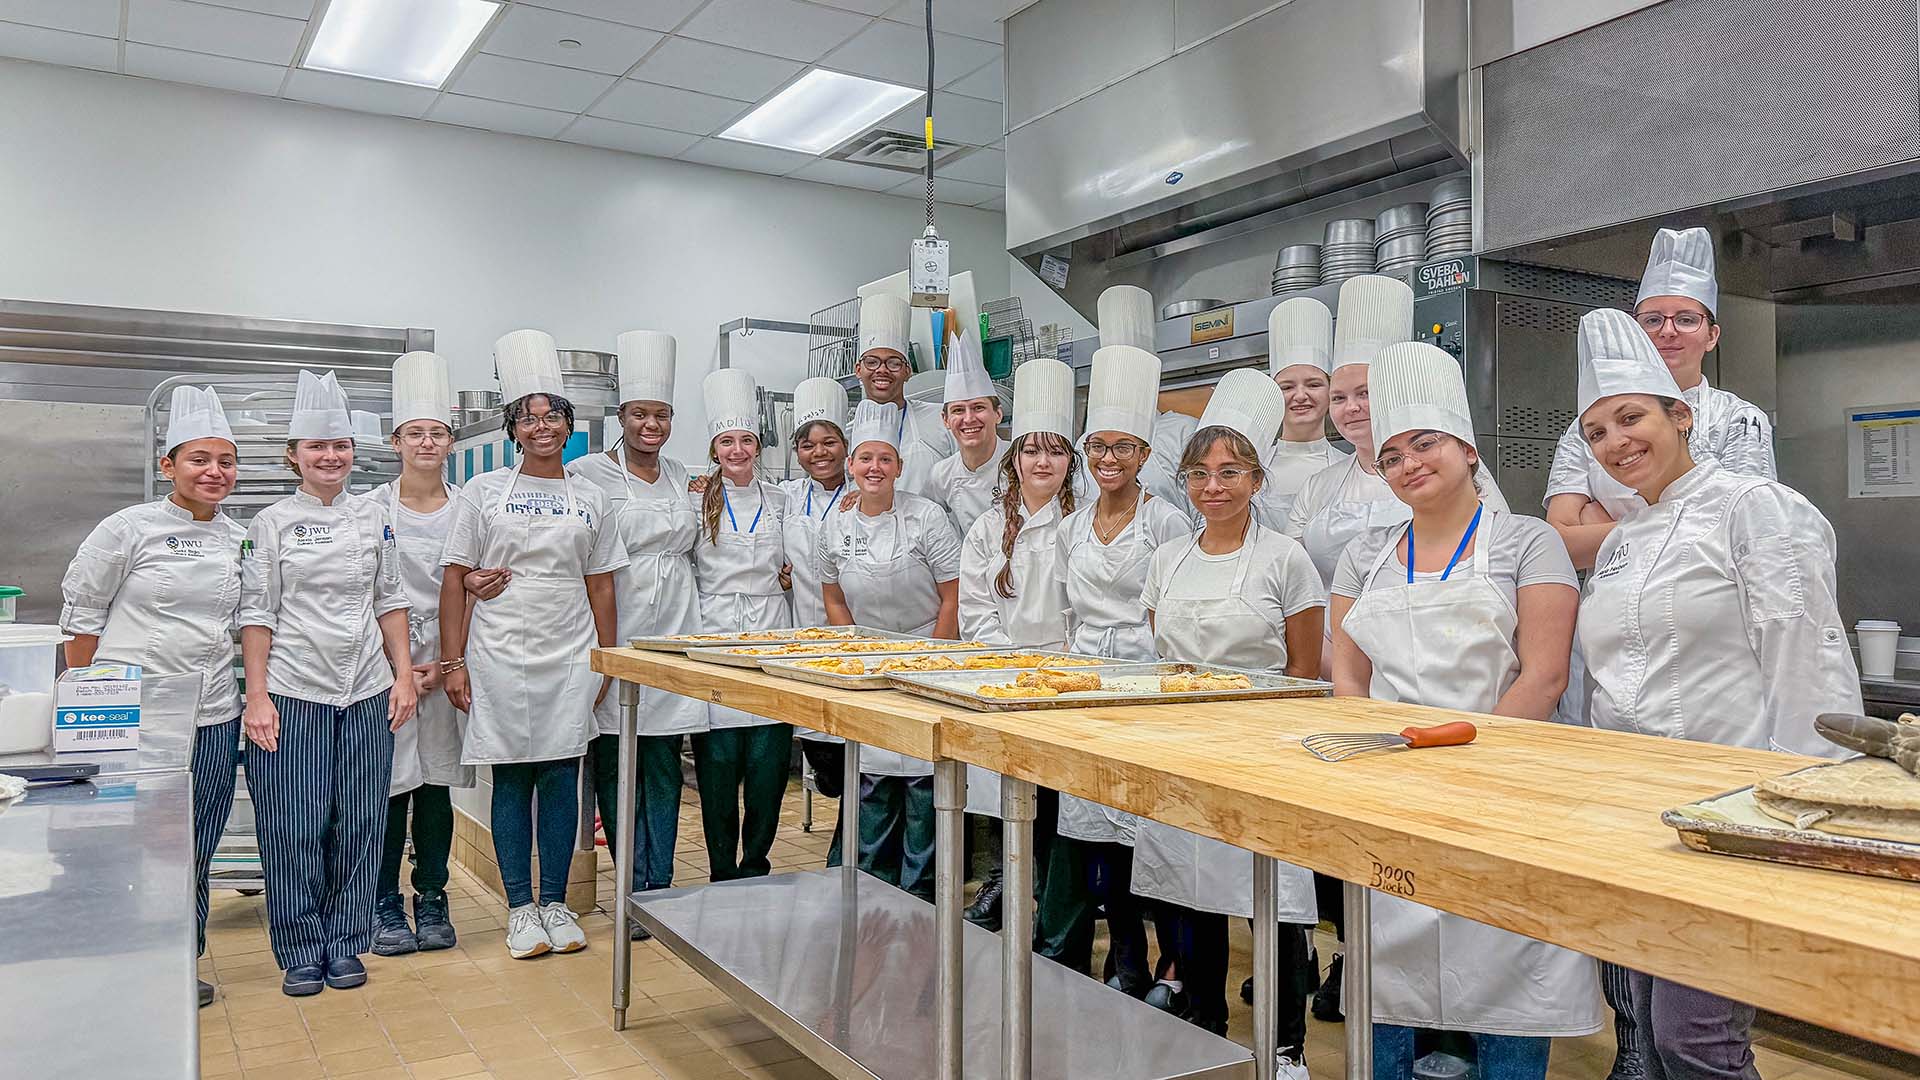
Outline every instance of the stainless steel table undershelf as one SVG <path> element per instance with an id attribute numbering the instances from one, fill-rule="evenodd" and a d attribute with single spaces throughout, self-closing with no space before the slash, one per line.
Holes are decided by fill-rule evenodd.
<path id="1" fill-rule="evenodd" d="M 830 869 L 635 894 L 629 897 L 630 912 L 668 948 L 769 1028 L 840 1080 L 898 1080 L 931 1076 L 935 1033 L 935 911 L 933 906 L 871 876 Z M 1035 959 L 1032 975 L 1034 1080 L 1165 1080 L 1169 1078 L 1246 1078 L 1254 1072 L 1247 1050 L 1050 961 Z M 1002 948 L 999 936 L 967 923 L 964 929 L 964 1077 L 997 1080 L 1002 1073 Z"/>
<path id="2" fill-rule="evenodd" d="M 195 1077 L 199 1068 L 190 790 L 188 773 L 176 771 L 133 775 L 79 784 L 38 787 L 0 815 L 0 1048 L 1 1072 L 16 1077 Z"/>

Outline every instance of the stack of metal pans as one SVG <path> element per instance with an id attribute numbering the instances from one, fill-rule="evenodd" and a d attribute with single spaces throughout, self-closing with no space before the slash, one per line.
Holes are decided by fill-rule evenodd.
<path id="1" fill-rule="evenodd" d="M 1300 292 L 1317 286 L 1320 282 L 1321 246 L 1313 244 L 1300 244 L 1283 247 L 1280 251 L 1272 278 L 1272 295 L 1282 295 Z"/>
<path id="2" fill-rule="evenodd" d="M 1337 283 L 1354 276 L 1372 272 L 1375 267 L 1374 251 L 1375 225 L 1372 219 L 1334 219 L 1326 224 L 1321 252 L 1319 284 L 1324 285 Z"/>
<path id="3" fill-rule="evenodd" d="M 1427 215 L 1426 256 L 1428 260 L 1471 252 L 1473 240 L 1471 177 L 1459 176 L 1443 181 L 1433 191 Z"/>
<path id="4" fill-rule="evenodd" d="M 1409 203 L 1395 206 L 1383 211 L 1375 220 L 1375 254 L 1376 272 L 1385 274 L 1417 267 L 1424 259 L 1426 242 L 1428 203 Z"/>

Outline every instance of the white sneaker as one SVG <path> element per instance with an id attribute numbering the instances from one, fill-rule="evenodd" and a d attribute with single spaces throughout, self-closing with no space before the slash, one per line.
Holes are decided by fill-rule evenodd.
<path id="1" fill-rule="evenodd" d="M 553 946 L 538 910 L 532 903 L 510 909 L 507 936 L 507 945 L 510 956 L 516 959 L 527 959 L 542 955 L 552 950 Z"/>
<path id="2" fill-rule="evenodd" d="M 1276 1080 L 1311 1080 L 1310 1074 L 1304 1063 L 1303 1055 L 1283 1049 L 1276 1052 Z"/>
<path id="3" fill-rule="evenodd" d="M 564 954 L 582 950 L 588 945 L 586 936 L 579 926 L 575 915 L 565 904 L 557 902 L 545 905 L 540 909 L 539 916 L 553 951 Z"/>

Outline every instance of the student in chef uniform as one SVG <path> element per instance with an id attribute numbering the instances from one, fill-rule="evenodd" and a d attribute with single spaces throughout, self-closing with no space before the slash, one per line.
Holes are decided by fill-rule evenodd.
<path id="1" fill-rule="evenodd" d="M 1206 524 L 1198 535 L 1160 546 L 1151 559 L 1142 598 L 1149 612 L 1156 650 L 1162 659 L 1312 677 L 1319 671 L 1325 592 L 1300 544 L 1255 521 L 1251 506 L 1264 480 L 1257 450 L 1277 435 L 1285 412 L 1284 397 L 1272 380 L 1256 370 L 1238 369 L 1221 378 L 1180 464 L 1193 500 Z M 1175 972 L 1148 992 L 1148 1003 L 1185 1012 L 1196 1024 L 1221 1033 L 1226 1025 L 1227 917 L 1251 918 L 1253 855 L 1242 849 L 1143 818 L 1136 830 L 1132 892 L 1158 902 L 1155 920 L 1165 962 L 1171 952 Z M 1307 931 L 1317 919 L 1312 874 L 1283 862 L 1278 873 L 1280 972 L 1303 970 Z M 1281 979 L 1279 1034 L 1282 1075 L 1305 1080 L 1302 1059 L 1306 1017 L 1306 982 Z"/>
<path id="2" fill-rule="evenodd" d="M 568 462 L 567 473 L 592 483 L 604 496 L 629 562 L 613 575 L 620 640 L 699 632 L 700 620 L 691 554 L 698 528 L 696 513 L 686 497 L 690 478 L 686 467 L 661 453 L 672 432 L 676 360 L 676 340 L 664 331 L 634 330 L 618 336 L 621 441 L 610 450 Z M 684 735 L 707 729 L 706 703 L 639 685 L 636 754 L 636 805 L 618 806 L 620 706 L 615 692 L 602 697 L 594 711 L 596 730 L 588 757 L 603 834 L 612 841 L 620 813 L 635 812 L 632 890 L 667 889 L 672 883 L 682 784 L 680 753 Z M 635 920 L 630 931 L 636 941 L 649 935 Z"/>
<path id="3" fill-rule="evenodd" d="M 492 766 L 491 822 L 496 858 L 509 908 L 506 947 L 514 959 L 584 949 L 587 940 L 564 901 L 579 812 L 577 790 L 581 760 L 596 734 L 594 707 L 609 694 L 610 682 L 590 671 L 590 650 L 618 641 L 614 573 L 629 563 L 605 496 L 597 485 L 577 480 L 563 469 L 563 452 L 575 424 L 572 404 L 566 399 L 554 339 L 539 330 L 514 330 L 493 346 L 505 406 L 505 429 L 520 452 L 517 464 L 485 473 L 460 489 L 442 558 L 441 661 L 447 696 L 469 715 L 462 763 Z M 468 606 L 465 583 L 469 573 L 509 570 L 509 584 L 496 596 Z M 536 835 L 540 855 L 538 905 L 531 876 Z"/>
<path id="4" fill-rule="evenodd" d="M 957 597 L 961 543 L 946 513 L 934 501 L 896 488 L 901 466 L 897 445 L 902 415 L 898 405 L 861 401 L 851 423 L 849 472 L 860 493 L 853 508 L 835 511 L 822 526 L 815 554 L 829 623 L 854 624 L 950 640 L 958 636 Z M 932 899 L 934 823 L 931 763 L 871 746 L 860 747 L 860 869 L 925 899 Z"/>
<path id="5" fill-rule="evenodd" d="M 846 492 L 846 434 L 848 394 L 836 379 L 819 376 L 802 381 L 794 390 L 794 449 L 804 475 L 780 483 L 787 505 L 782 537 L 790 582 L 794 626 L 820 626 L 829 622 L 816 562 L 817 540 L 824 523 Z M 814 788 L 824 796 L 838 800 L 843 793 L 844 739 L 817 731 L 798 729 L 794 732 L 813 774 Z M 840 864 L 840 830 L 835 827 L 826 864 L 833 867 Z"/>
<path id="6" fill-rule="evenodd" d="M 1177 476 L 1178 464 L 1187 442 L 1197 429 L 1196 417 L 1176 412 L 1159 412 L 1147 441 L 1153 451 L 1139 472 L 1138 481 L 1146 492 L 1167 502 L 1192 518 L 1192 510 L 1183 481 Z M 1125 345 L 1157 355 L 1155 336 L 1156 311 L 1151 293 L 1132 285 L 1113 285 L 1102 292 L 1096 302 L 1100 347 Z"/>
<path id="7" fill-rule="evenodd" d="M 1067 514 L 1059 528 L 1053 572 L 1068 601 L 1069 651 L 1141 661 L 1158 659 L 1141 593 L 1154 549 L 1190 536 L 1192 524 L 1171 502 L 1144 492 L 1138 477 L 1150 459 L 1161 364 L 1154 353 L 1131 345 L 1102 346 L 1093 356 L 1083 448 L 1098 496 Z M 1104 906 L 1110 933 L 1108 985 L 1139 997 L 1150 987 L 1144 926 L 1138 902 L 1130 891 L 1135 823 L 1131 815 L 1062 792 L 1057 827 L 1037 920 L 1037 949 L 1043 955 L 1085 973 L 1091 960 L 1096 905 Z"/>
<path id="8" fill-rule="evenodd" d="M 962 330 L 949 347 L 945 374 L 943 420 L 959 448 L 935 465 L 925 494 L 943 505 L 953 519 L 956 532 L 963 537 L 993 502 L 1010 443 L 997 435 L 1002 416 L 999 394 L 986 370 L 972 332 Z"/>
<path id="9" fill-rule="evenodd" d="M 1332 606 L 1335 694 L 1543 720 L 1552 714 L 1564 688 L 1578 594 L 1576 573 L 1551 527 L 1541 520 L 1489 510 L 1475 484 L 1473 430 L 1461 367 L 1450 355 L 1426 342 L 1388 345 L 1369 372 L 1372 442 L 1381 448 L 1378 470 L 1411 513 L 1410 522 L 1366 531 L 1348 544 L 1335 571 Z M 1597 963 L 1584 955 L 1382 893 L 1372 901 L 1375 1076 L 1411 1080 L 1416 1027 L 1472 1033 L 1480 1075 L 1491 1080 L 1544 1080 L 1553 1037 L 1579 1037 L 1599 1030 L 1601 1019 Z"/>
<path id="10" fill-rule="evenodd" d="M 748 371 L 728 368 L 709 373 L 702 386 L 709 423 L 709 456 L 716 466 L 692 498 L 699 521 L 693 559 L 703 632 L 713 633 L 779 629 L 793 624 L 782 578 L 786 559 L 782 537 L 786 500 L 779 488 L 756 477 L 759 456 L 757 384 Z M 792 725 L 710 703 L 707 730 L 691 736 L 711 881 L 766 875 L 791 761 Z"/>
<path id="11" fill-rule="evenodd" d="M 1287 412 L 1279 438 L 1264 452 L 1262 465 L 1267 477 L 1257 507 L 1264 525 L 1284 531 L 1295 498 L 1310 477 L 1331 465 L 1344 462 L 1350 455 L 1332 447 L 1324 434 L 1329 405 L 1332 314 L 1321 301 L 1307 297 L 1294 297 L 1280 303 L 1270 312 L 1268 370 L 1286 398 Z"/>
<path id="12" fill-rule="evenodd" d="M 393 446 L 403 464 L 400 479 L 370 491 L 366 497 L 383 507 L 393 527 L 401 582 L 409 605 L 408 626 L 413 678 L 418 700 L 416 718 L 395 733 L 384 847 L 377 877 L 373 953 L 385 956 L 452 948 L 457 942 L 445 892 L 454 825 L 450 788 L 474 786 L 474 768 L 461 764 L 463 718 L 441 689 L 439 626 L 440 558 L 458 489 L 445 480 L 445 463 L 452 446 L 451 418 L 453 401 L 446 360 L 433 352 L 410 352 L 398 358 L 393 367 Z M 414 924 L 409 925 L 398 878 L 406 855 L 409 807 L 412 813 Z"/>
<path id="13" fill-rule="evenodd" d="M 908 355 L 912 310 L 904 299 L 888 294 L 875 294 L 862 299 L 859 326 L 861 354 L 854 368 L 866 400 L 900 405 L 903 411 L 897 420 L 898 429 L 891 435 L 905 461 L 898 485 L 900 490 L 930 495 L 934 465 L 955 452 L 955 443 L 943 424 L 940 407 L 929 402 L 909 401 L 905 398 L 905 385 L 913 373 Z"/>
<path id="14" fill-rule="evenodd" d="M 1701 422 L 1653 341 L 1626 312 L 1603 308 L 1584 315 L 1579 331 L 1579 430 L 1608 477 L 1636 493 L 1647 505 L 1627 511 L 1600 546 L 1580 609 L 1578 633 L 1593 690 L 1589 716 L 1594 727 L 1827 757 L 1846 756 L 1812 729 L 1813 718 L 1824 712 L 1858 713 L 1862 710 L 1859 677 L 1837 607 L 1834 532 L 1808 500 L 1779 482 L 1737 473 L 1714 459 L 1692 456 L 1692 429 Z M 1664 980 L 1634 973 L 1631 996 L 1651 1080 L 1731 1080 L 1755 1077 L 1749 1039 L 1753 1008 Z"/>
<path id="15" fill-rule="evenodd" d="M 237 446 L 215 391 L 182 385 L 173 389 L 161 472 L 174 488 L 165 499 L 121 509 L 100 522 L 82 543 L 63 577 L 60 628 L 71 637 L 63 647 L 68 668 L 108 662 L 141 666 L 143 748 L 191 746 L 197 937 L 203 953 L 208 905 L 208 870 L 232 806 L 238 751 L 240 703 L 233 673 L 232 628 L 240 598 L 240 558 L 245 529 L 219 509 L 237 482 Z M 213 986 L 198 982 L 200 1006 L 213 1001 Z"/>
<path id="16" fill-rule="evenodd" d="M 345 395 L 332 374 L 300 373 L 289 426 L 287 464 L 301 480 L 297 492 L 259 511 L 247 530 L 238 618 L 246 678 L 245 767 L 266 886 L 269 936 L 286 995 L 300 996 L 363 985 L 367 972 L 358 957 L 371 946 L 375 885 L 385 824 L 395 732 L 413 719 L 417 700 L 409 642 L 408 601 L 386 503 L 346 492 L 353 463 L 353 432 Z"/>
<path id="17" fill-rule="evenodd" d="M 1655 235 L 1633 315 L 1656 347 L 1694 417 L 1688 449 L 1694 461 L 1715 460 L 1731 474 L 1775 479 L 1772 428 L 1764 412 L 1733 394 L 1708 385 L 1702 372 L 1705 355 L 1717 346 L 1722 331 L 1715 317 L 1719 300 L 1711 236 L 1703 227 L 1680 231 L 1662 229 Z M 1592 569 L 1596 552 L 1617 519 L 1646 504 L 1634 490 L 1611 479 L 1597 461 L 1575 421 L 1561 438 L 1554 456 L 1545 503 L 1548 519 L 1561 533 L 1578 568 Z"/>

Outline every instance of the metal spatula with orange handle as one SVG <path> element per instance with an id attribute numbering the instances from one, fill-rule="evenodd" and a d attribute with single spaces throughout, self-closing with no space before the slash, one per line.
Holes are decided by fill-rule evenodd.
<path id="1" fill-rule="evenodd" d="M 1408 727 L 1398 734 L 1376 733 L 1331 733 L 1311 735 L 1302 740 L 1302 745 L 1317 757 L 1330 762 L 1342 761 L 1368 751 L 1401 748 L 1413 749 L 1465 745 L 1474 741 L 1478 731 L 1471 722 L 1456 721 L 1429 727 Z"/>

